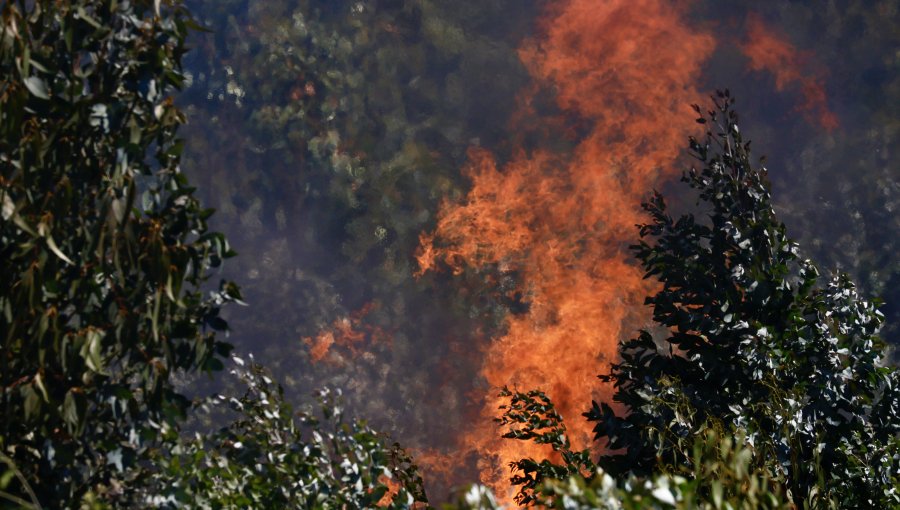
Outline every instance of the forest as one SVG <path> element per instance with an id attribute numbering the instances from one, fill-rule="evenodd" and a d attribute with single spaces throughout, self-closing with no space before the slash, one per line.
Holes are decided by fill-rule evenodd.
<path id="1" fill-rule="evenodd" d="M 0 0 L 0 508 L 296 508 L 495 509 L 528 506 L 565 509 L 739 509 L 900 508 L 900 246 L 900 171 L 893 153 L 900 137 L 900 4 L 894 0 L 759 2 L 738 0 Z"/>

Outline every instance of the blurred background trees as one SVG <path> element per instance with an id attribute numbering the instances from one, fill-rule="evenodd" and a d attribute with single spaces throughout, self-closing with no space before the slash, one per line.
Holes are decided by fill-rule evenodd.
<path id="1" fill-rule="evenodd" d="M 185 164 L 207 203 L 217 209 L 216 221 L 243 255 L 225 273 L 240 281 L 252 313 L 229 315 L 236 345 L 250 351 L 284 381 L 288 394 L 303 398 L 321 384 L 343 388 L 347 405 L 413 446 L 451 445 L 470 400 L 456 389 L 470 384 L 479 363 L 476 345 L 487 340 L 507 312 L 514 274 L 465 275 L 461 286 L 448 274 L 430 274 L 415 280 L 415 252 L 421 232 L 432 228 L 440 202 L 461 197 L 467 184 L 460 173 L 469 145 L 504 146 L 508 119 L 526 75 L 515 51 L 520 39 L 530 31 L 536 6 L 513 1 L 415 2 L 192 2 L 192 10 L 213 32 L 196 36 L 186 62 L 192 81 L 179 100 L 192 120 L 186 129 Z M 317 335 L 351 324 L 324 341 L 347 333 L 354 345 L 318 343 Z"/>

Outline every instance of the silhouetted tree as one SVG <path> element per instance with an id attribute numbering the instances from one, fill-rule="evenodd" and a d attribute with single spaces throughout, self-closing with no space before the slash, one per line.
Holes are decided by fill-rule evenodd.
<path id="1" fill-rule="evenodd" d="M 900 503 L 900 387 L 897 371 L 881 366 L 884 344 L 877 334 L 883 320 L 874 303 L 861 298 L 847 275 L 838 275 L 823 282 L 814 263 L 800 258 L 798 245 L 790 240 L 773 210 L 765 171 L 751 164 L 749 142 L 743 143 L 730 95 L 724 91 L 715 98 L 715 109 L 697 121 L 710 127 L 704 140 L 690 139 L 690 150 L 702 166 L 685 174 L 683 180 L 699 194 L 697 215 L 669 216 L 663 196 L 656 192 L 644 206 L 652 221 L 640 227 L 642 242 L 633 248 L 649 276 L 660 280 L 662 290 L 647 299 L 655 322 L 669 332 L 668 337 L 656 339 L 647 331 L 621 345 L 621 360 L 604 379 L 616 385 L 615 401 L 624 404 L 628 414 L 618 415 L 606 404 L 595 403 L 586 416 L 596 422 L 595 435 L 612 453 L 601 458 L 599 464 L 615 474 L 645 474 L 673 470 L 692 462 L 689 445 L 708 428 L 710 420 L 732 431 L 741 431 L 754 453 L 754 466 L 761 467 L 786 486 L 795 504 L 817 506 L 826 501 L 841 507 L 887 507 Z"/>
<path id="2" fill-rule="evenodd" d="M 655 321 L 668 336 L 656 339 L 648 330 L 620 345 L 621 359 L 602 380 L 615 384 L 614 401 L 624 405 L 625 415 L 619 415 L 606 403 L 595 403 L 585 416 L 595 423 L 596 439 L 609 451 L 594 464 L 589 450 L 571 451 L 562 419 L 542 392 L 503 392 L 510 399 L 499 422 L 508 428 L 504 437 L 550 445 L 562 461 L 522 459 L 512 464 L 519 503 L 557 504 L 563 499 L 606 508 L 628 508 L 637 487 L 666 488 L 664 493 L 674 506 L 722 508 L 726 501 L 732 508 L 836 507 L 894 507 L 900 500 L 900 378 L 894 369 L 882 366 L 885 345 L 877 335 L 883 319 L 873 303 L 861 299 L 846 274 L 822 282 L 812 261 L 799 259 L 799 247 L 788 238 L 773 209 L 765 169 L 758 169 L 750 161 L 750 143 L 742 140 L 730 94 L 726 90 L 713 99 L 716 108 L 697 121 L 709 127 L 704 140 L 690 139 L 690 150 L 703 167 L 686 173 L 682 179 L 696 192 L 702 221 L 692 214 L 670 217 L 663 196 L 656 192 L 644 206 L 652 221 L 639 227 L 642 241 L 633 248 L 647 275 L 660 280 L 662 290 L 647 298 Z"/>

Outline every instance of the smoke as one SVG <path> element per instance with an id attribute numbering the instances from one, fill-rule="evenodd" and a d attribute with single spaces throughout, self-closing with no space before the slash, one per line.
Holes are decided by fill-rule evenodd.
<path id="1" fill-rule="evenodd" d="M 749 68 L 754 71 L 765 71 L 771 73 L 775 80 L 776 90 L 781 91 L 796 89 L 802 98 L 796 109 L 804 114 L 811 123 L 817 123 L 829 131 L 838 127 L 838 118 L 828 107 L 823 77 L 817 73 L 811 73 L 806 62 L 806 56 L 792 45 L 785 35 L 781 34 L 766 26 L 760 16 L 750 15 L 747 20 L 746 39 L 740 46 L 742 51 L 749 59 Z"/>

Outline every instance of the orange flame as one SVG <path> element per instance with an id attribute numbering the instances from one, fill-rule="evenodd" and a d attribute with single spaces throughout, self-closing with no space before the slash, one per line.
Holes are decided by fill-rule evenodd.
<path id="1" fill-rule="evenodd" d="M 803 101 L 796 109 L 806 114 L 809 121 L 817 122 L 829 131 L 838 127 L 838 117 L 828 108 L 825 90 L 820 76 L 805 76 L 802 72 L 805 67 L 805 56 L 790 43 L 786 36 L 769 29 L 759 16 L 750 16 L 748 20 L 747 39 L 741 46 L 742 51 L 750 60 L 750 69 L 756 71 L 767 71 L 774 76 L 777 91 L 782 91 L 797 85 Z"/>
<path id="2" fill-rule="evenodd" d="M 301 340 L 309 349 L 310 358 L 315 362 L 323 361 L 329 354 L 333 346 L 337 345 L 347 351 L 354 357 L 358 356 L 364 348 L 389 341 L 389 336 L 380 328 L 364 323 L 364 319 L 376 308 L 376 303 L 369 303 L 348 316 L 336 319 L 328 328 L 323 330 L 315 337 L 305 337 Z"/>
<path id="3" fill-rule="evenodd" d="M 564 157 L 547 150 L 521 151 L 501 168 L 489 152 L 472 149 L 466 173 L 473 187 L 463 203 L 442 206 L 434 235 L 422 235 L 419 253 L 420 271 L 432 270 L 439 261 L 456 271 L 496 264 L 519 272 L 530 306 L 528 313 L 507 318 L 506 334 L 488 345 L 481 374 L 493 389 L 506 385 L 545 390 L 567 420 L 574 448 L 590 445 L 591 427 L 580 417 L 594 388 L 596 399 L 610 393 L 609 388 L 599 388 L 596 377 L 614 361 L 622 324 L 640 305 L 648 290 L 640 269 L 631 264 L 624 247 L 635 235 L 634 224 L 641 220 L 638 206 L 661 172 L 668 172 L 688 133 L 695 128 L 688 106 L 702 96 L 693 86 L 714 46 L 713 38 L 685 22 L 686 3 L 661 0 L 569 0 L 552 7 L 542 25 L 546 33 L 520 50 L 520 57 L 537 83 L 554 89 L 558 106 L 569 117 L 577 118 L 587 129 L 572 153 Z M 548 453 L 533 445 L 501 439 L 491 419 L 497 415 L 498 399 L 489 398 L 482 411 L 482 419 L 461 437 L 461 450 L 478 452 L 481 481 L 493 487 L 500 496 L 509 494 L 507 463 L 523 457 L 546 458 Z M 529 109 L 530 98 L 523 98 L 523 112 Z"/>
<path id="4" fill-rule="evenodd" d="M 385 475 L 380 475 L 378 478 L 378 482 L 387 487 L 387 491 L 376 504 L 377 507 L 384 508 L 389 506 L 402 487 L 401 483 L 393 478 Z"/>

